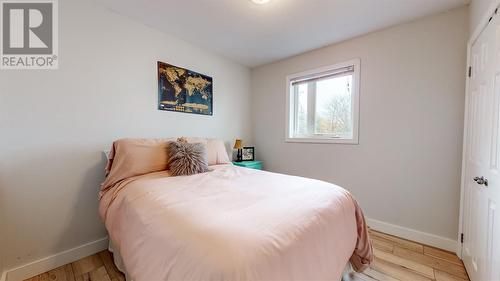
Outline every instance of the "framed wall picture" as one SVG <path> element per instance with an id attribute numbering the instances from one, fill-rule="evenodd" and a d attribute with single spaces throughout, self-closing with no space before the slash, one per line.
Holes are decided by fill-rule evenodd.
<path id="1" fill-rule="evenodd" d="M 255 148 L 253 147 L 243 147 L 242 152 L 242 160 L 245 161 L 254 161 L 255 159 Z"/>
<path id="2" fill-rule="evenodd" d="M 183 68 L 161 62 L 157 62 L 158 74 L 158 109 L 160 110 L 199 114 L 206 115 L 213 115 L 213 78 L 205 75 Z"/>

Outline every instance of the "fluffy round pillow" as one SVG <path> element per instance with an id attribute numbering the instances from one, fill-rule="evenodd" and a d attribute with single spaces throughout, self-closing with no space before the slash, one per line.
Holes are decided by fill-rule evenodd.
<path id="1" fill-rule="evenodd" d="M 191 175 L 195 174 L 202 173 L 209 171 L 208 166 L 208 161 L 206 145 L 203 143 L 189 143 L 181 141 L 171 142 L 168 144 L 169 161 L 168 165 L 172 176 Z"/>

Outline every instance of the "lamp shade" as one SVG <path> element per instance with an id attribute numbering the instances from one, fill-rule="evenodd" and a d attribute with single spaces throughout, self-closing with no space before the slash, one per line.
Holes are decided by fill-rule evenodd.
<path id="1" fill-rule="evenodd" d="M 244 148 L 242 146 L 242 140 L 237 139 L 235 142 L 234 147 L 234 149 L 240 149 Z"/>

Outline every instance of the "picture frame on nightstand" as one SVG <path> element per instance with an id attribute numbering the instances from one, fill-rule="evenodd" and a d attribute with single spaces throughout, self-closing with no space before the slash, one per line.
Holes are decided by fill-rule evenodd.
<path id="1" fill-rule="evenodd" d="M 255 147 L 243 147 L 242 152 L 242 160 L 245 161 L 254 161 L 255 159 Z"/>

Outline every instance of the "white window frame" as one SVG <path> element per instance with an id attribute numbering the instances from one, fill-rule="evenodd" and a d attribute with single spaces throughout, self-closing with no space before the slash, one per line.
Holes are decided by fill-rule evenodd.
<path id="1" fill-rule="evenodd" d="M 286 142 L 311 143 L 321 143 L 344 144 L 359 144 L 359 116 L 360 78 L 360 59 L 356 58 L 351 60 L 336 64 L 289 75 L 286 78 Z M 352 91 L 352 118 L 353 134 L 352 138 L 346 138 L 316 135 L 307 137 L 295 137 L 293 136 L 295 120 L 291 120 L 291 118 L 296 118 L 294 106 L 296 106 L 294 99 L 296 95 L 291 95 L 291 83 L 304 77 L 308 77 L 334 71 L 338 69 L 349 67 L 353 65 L 354 69 Z"/>

